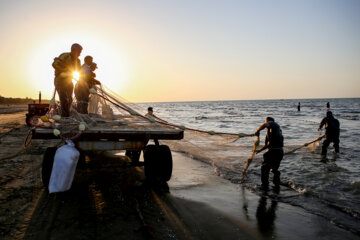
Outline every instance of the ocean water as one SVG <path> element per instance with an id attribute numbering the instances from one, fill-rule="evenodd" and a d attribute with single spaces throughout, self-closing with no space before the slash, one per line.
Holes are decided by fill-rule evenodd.
<path id="1" fill-rule="evenodd" d="M 349 98 L 345 99 L 315 99 L 271 100 L 216 101 L 188 102 L 148 103 L 137 104 L 144 114 L 148 106 L 153 106 L 155 115 L 167 121 L 172 123 L 202 130 L 231 133 L 254 133 L 260 124 L 264 123 L 266 116 L 272 116 L 282 129 L 284 137 L 285 151 L 298 147 L 319 137 L 318 125 L 327 112 L 326 103 L 330 101 L 330 109 L 335 117 L 340 121 L 340 154 L 334 154 L 332 144 L 328 149 L 327 158 L 323 162 L 320 155 L 321 143 L 313 144 L 303 148 L 292 154 L 285 155 L 280 166 L 282 187 L 280 193 L 272 195 L 279 201 L 301 207 L 308 211 L 328 219 L 332 223 L 344 229 L 360 235 L 360 98 Z M 203 136 L 199 138 L 190 137 L 186 140 L 187 133 L 185 131 L 185 139 L 177 144 L 184 144 L 180 152 L 187 153 L 197 160 L 209 163 L 220 176 L 230 180 L 235 184 L 242 184 L 252 191 L 260 195 L 260 169 L 262 157 L 262 153 L 257 155 L 249 168 L 246 181 L 241 183 L 241 172 L 244 166 L 244 162 L 251 154 L 254 138 L 242 138 L 234 142 L 227 139 L 213 141 L 205 139 L 212 137 Z M 262 146 L 267 130 L 263 130 L 260 136 Z M 297 111 L 297 104 L 301 102 L 301 111 Z M 173 147 L 175 151 L 180 147 Z"/>

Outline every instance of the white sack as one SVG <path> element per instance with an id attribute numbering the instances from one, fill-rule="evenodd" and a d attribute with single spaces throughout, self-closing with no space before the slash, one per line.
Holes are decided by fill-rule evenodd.
<path id="1" fill-rule="evenodd" d="M 79 151 L 75 147 L 74 142 L 67 140 L 65 145 L 57 149 L 55 156 L 49 184 L 49 193 L 60 192 L 68 191 L 71 187 L 75 172 L 78 160 L 80 155 Z"/>

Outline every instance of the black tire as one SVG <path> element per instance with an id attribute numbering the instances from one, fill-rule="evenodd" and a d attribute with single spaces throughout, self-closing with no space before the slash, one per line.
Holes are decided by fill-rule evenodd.
<path id="1" fill-rule="evenodd" d="M 82 169 L 85 168 L 86 164 L 86 155 L 84 151 L 79 151 L 80 153 L 77 165 L 77 169 L 78 168 Z"/>
<path id="2" fill-rule="evenodd" d="M 57 149 L 56 147 L 50 147 L 46 149 L 46 150 L 43 157 L 42 168 L 42 182 L 44 187 L 47 188 L 48 188 L 49 183 L 53 165 L 54 161 L 54 157 Z"/>
<path id="3" fill-rule="evenodd" d="M 151 181 L 156 181 L 158 180 L 167 182 L 171 179 L 173 165 L 171 152 L 170 148 L 166 145 L 162 145 L 158 146 L 154 145 L 148 145 L 144 150 L 144 168 L 146 177 Z"/>

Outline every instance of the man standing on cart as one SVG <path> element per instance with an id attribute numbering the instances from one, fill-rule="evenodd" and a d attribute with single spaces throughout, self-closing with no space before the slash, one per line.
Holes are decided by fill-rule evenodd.
<path id="1" fill-rule="evenodd" d="M 77 111 L 80 113 L 84 114 L 88 114 L 88 110 L 90 90 L 92 88 L 96 85 L 101 85 L 100 81 L 99 81 L 95 79 L 96 75 L 94 72 L 97 68 L 97 63 L 93 62 L 93 58 L 90 56 L 86 56 L 84 59 L 84 63 L 82 67 L 82 70 L 81 75 L 78 82 L 76 83 L 75 88 L 75 95 L 77 102 Z"/>
<path id="2" fill-rule="evenodd" d="M 82 51 L 82 46 L 76 43 L 71 46 L 71 52 L 63 53 L 58 57 L 54 58 L 53 66 L 55 70 L 55 78 L 54 82 L 55 88 L 58 93 L 60 99 L 61 109 L 61 117 L 70 117 L 70 110 L 72 102 L 72 95 L 74 86 L 72 82 L 74 72 L 79 72 L 81 67 L 81 63 L 79 57 Z"/>

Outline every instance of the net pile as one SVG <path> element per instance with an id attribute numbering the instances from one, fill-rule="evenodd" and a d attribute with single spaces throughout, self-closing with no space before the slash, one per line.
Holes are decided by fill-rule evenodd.
<path id="1" fill-rule="evenodd" d="M 51 101 L 49 111 L 43 116 L 34 116 L 31 122 L 31 126 L 38 128 L 46 128 L 53 129 L 53 134 L 63 139 L 76 139 L 85 129 L 102 129 L 106 130 L 111 129 L 154 129 L 170 129 L 179 128 L 178 126 L 169 124 L 165 125 L 154 119 L 145 117 L 136 110 L 134 104 L 130 103 L 126 103 L 126 101 L 109 90 L 104 87 L 97 87 L 91 92 L 88 109 L 88 114 L 81 114 L 76 110 L 78 102 L 74 99 L 70 114 L 70 117 L 61 117 L 61 111 L 59 102 L 55 101 L 53 97 Z"/>

